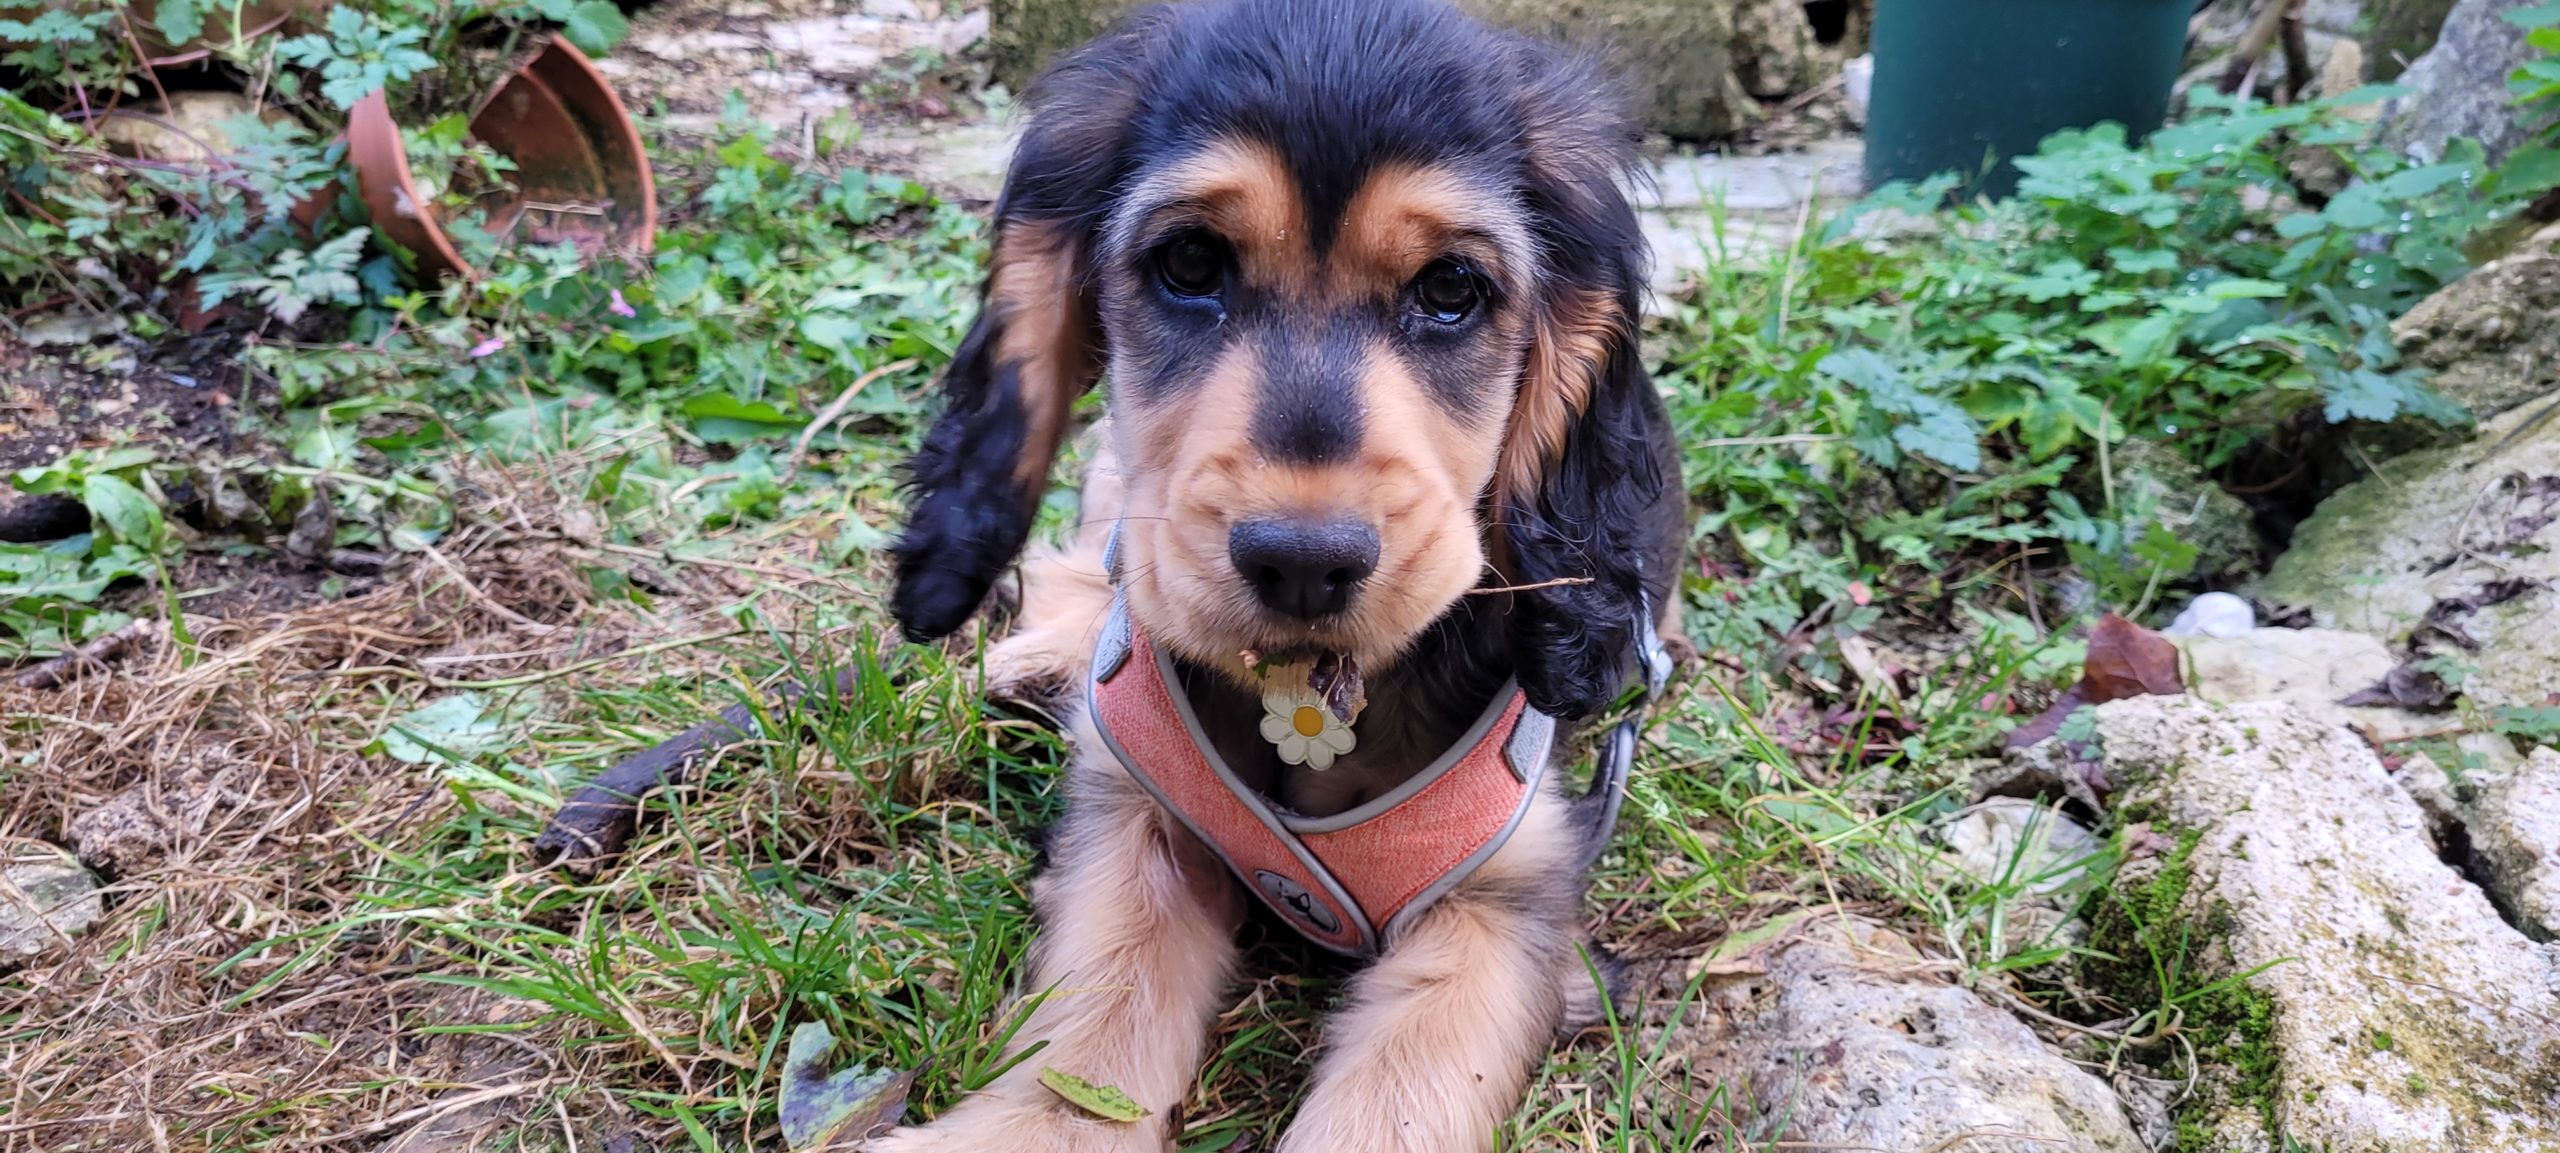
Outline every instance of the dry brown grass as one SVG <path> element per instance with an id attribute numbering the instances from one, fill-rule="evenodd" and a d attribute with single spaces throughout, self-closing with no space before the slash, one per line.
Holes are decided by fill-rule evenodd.
<path id="1" fill-rule="evenodd" d="M 713 611 L 748 590 L 743 577 L 819 582 L 788 540 L 738 565 L 665 566 L 656 611 L 594 601 L 577 566 L 595 534 L 518 477 L 488 475 L 459 532 L 387 585 L 360 596 L 247 619 L 189 621 L 194 645 L 152 643 L 126 663 L 48 692 L 0 686 L 0 734 L 7 742 L 0 834 L 75 844 L 110 870 L 110 915 L 83 939 L 0 982 L 0 1150 L 218 1149 L 249 1139 L 268 1149 L 374 1148 L 397 1134 L 479 1128 L 497 1106 L 537 1100 L 590 1066 L 657 1062 L 685 1081 L 682 1065 L 607 1047 L 564 1053 L 557 1025 L 521 1036 L 436 1034 L 435 1026 L 540 1018 L 527 1003 L 428 981 L 452 961 L 391 932 L 348 930 L 349 919 L 383 906 L 374 875 L 469 803 L 431 769 L 363 752 L 390 719 L 453 682 L 528 681 L 526 691 L 547 691 L 543 672 L 590 662 L 579 683 L 646 680 L 719 665 L 702 652 L 676 646 L 617 666 L 613 654 L 691 636 L 735 632 Z M 788 602 L 772 601 L 765 623 L 789 635 Z M 656 1032 L 637 1011 L 634 1034 Z"/>

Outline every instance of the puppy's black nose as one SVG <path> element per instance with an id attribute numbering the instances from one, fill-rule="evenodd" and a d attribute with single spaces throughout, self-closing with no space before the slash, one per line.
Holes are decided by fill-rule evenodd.
<path id="1" fill-rule="evenodd" d="M 1343 610 L 1355 586 L 1374 571 L 1381 545 L 1373 528 L 1355 521 L 1320 521 L 1289 519 L 1249 521 L 1237 524 L 1230 533 L 1230 561 L 1269 609 L 1303 619 L 1313 619 Z"/>

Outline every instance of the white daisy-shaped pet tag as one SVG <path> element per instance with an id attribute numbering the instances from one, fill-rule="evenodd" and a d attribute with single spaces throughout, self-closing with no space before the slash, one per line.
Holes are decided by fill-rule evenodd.
<path id="1" fill-rule="evenodd" d="M 1281 759 L 1290 765 L 1304 765 L 1317 772 L 1328 770 L 1337 758 L 1356 748 L 1356 735 L 1348 723 L 1326 707 L 1323 695 L 1308 684 L 1305 677 L 1282 675 L 1267 679 L 1263 698 L 1266 714 L 1259 728 L 1264 738 L 1275 746 Z"/>

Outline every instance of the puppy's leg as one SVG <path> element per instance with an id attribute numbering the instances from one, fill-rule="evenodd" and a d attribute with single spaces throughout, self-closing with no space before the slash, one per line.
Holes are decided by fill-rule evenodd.
<path id="1" fill-rule="evenodd" d="M 1242 914 L 1242 894 L 1216 857 L 1154 803 L 1118 766 L 1087 754 L 1079 760 L 1066 816 L 1053 843 L 1053 866 L 1034 883 L 1034 903 L 1043 924 L 1023 990 L 1048 994 L 1015 1038 L 1014 1051 L 1045 1041 L 1046 1047 L 924 1128 L 899 1130 L 871 1144 L 872 1153 L 1156 1153 L 1168 1145 L 1167 1115 L 1184 1097 L 1204 1056 L 1207 1031 L 1237 957 L 1233 936 Z M 1059 1098 L 1036 1080 L 1043 1066 L 1124 1090 L 1149 1112 L 1133 1125 L 1096 1119 Z M 1105 748 L 1089 724 L 1078 723 L 1075 739 L 1080 750 Z"/>
<path id="2" fill-rule="evenodd" d="M 1480 1153 L 1491 1148 L 1497 1128 L 1517 1107 L 1529 1075 L 1555 1039 L 1565 1000 L 1559 977 L 1572 955 L 1580 890 L 1561 800 L 1543 795 L 1504 848 L 1476 874 L 1417 921 L 1352 986 L 1348 1005 L 1327 1028 L 1325 1047 L 1307 1103 L 1280 1145 L 1281 1153 Z"/>
<path id="3" fill-rule="evenodd" d="M 1084 438 L 1087 462 L 1079 497 L 1079 525 L 1065 546 L 1036 546 L 1022 563 L 1023 601 L 1012 631 L 987 652 L 984 692 L 993 699 L 1036 706 L 1058 716 L 1080 698 L 1092 650 L 1113 598 L 1102 558 L 1111 528 L 1125 506 L 1123 477 L 1110 443 L 1107 423 L 1098 423 Z"/>

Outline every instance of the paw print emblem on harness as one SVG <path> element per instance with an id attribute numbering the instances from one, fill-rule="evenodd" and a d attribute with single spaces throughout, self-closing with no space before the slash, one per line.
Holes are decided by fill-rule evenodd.
<path id="1" fill-rule="evenodd" d="M 1302 886 L 1276 873 L 1266 870 L 1257 870 L 1255 876 L 1256 883 L 1272 900 L 1274 906 L 1326 933 L 1335 932 L 1339 926 L 1331 911 Z"/>

